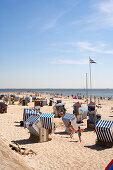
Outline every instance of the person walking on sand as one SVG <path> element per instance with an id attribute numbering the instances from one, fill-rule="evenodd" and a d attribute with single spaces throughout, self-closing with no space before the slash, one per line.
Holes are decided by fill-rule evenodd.
<path id="1" fill-rule="evenodd" d="M 80 126 L 78 126 L 78 134 L 79 140 L 81 143 L 81 133 Z"/>
<path id="2" fill-rule="evenodd" d="M 72 139 L 73 135 L 72 132 L 73 134 L 73 129 L 74 129 L 72 125 L 71 126 L 71 122 L 69 122 L 68 126 L 69 130 L 69 134 Z"/>

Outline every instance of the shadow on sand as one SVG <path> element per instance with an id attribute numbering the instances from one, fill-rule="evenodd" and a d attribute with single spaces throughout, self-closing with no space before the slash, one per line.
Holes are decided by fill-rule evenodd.
<path id="1" fill-rule="evenodd" d="M 18 121 L 13 122 L 15 123 L 19 123 L 20 125 L 20 122 Z"/>
<path id="2" fill-rule="evenodd" d="M 21 127 L 23 126 L 17 125 L 13 125 L 16 127 Z"/>
<path id="3" fill-rule="evenodd" d="M 23 127 L 23 125 L 21 125 L 21 122 L 23 122 L 23 121 L 17 122 L 19 121 L 15 121 L 14 124 L 15 127 Z"/>
<path id="4" fill-rule="evenodd" d="M 77 140 L 73 141 L 75 140 L 69 142 L 77 143 L 79 141 Z"/>
<path id="5" fill-rule="evenodd" d="M 85 128 L 83 132 L 93 132 L 94 130 L 95 129 Z"/>
<path id="6" fill-rule="evenodd" d="M 67 137 L 61 136 L 61 138 L 70 138 L 70 136 L 65 136 Z"/>
<path id="7" fill-rule="evenodd" d="M 38 143 L 38 140 L 34 139 L 32 139 L 28 138 L 30 139 L 17 140 L 13 141 L 15 140 L 11 141 L 12 142 L 16 144 L 24 145 L 27 144 Z"/>
<path id="8" fill-rule="evenodd" d="M 67 135 L 68 133 L 64 131 L 65 132 L 55 132 L 55 134 L 63 135 Z"/>
<path id="9" fill-rule="evenodd" d="M 106 149 L 110 149 L 107 147 L 103 147 L 96 144 L 94 145 L 88 146 L 84 146 L 84 147 L 94 150 L 101 151 Z"/>
<path id="10" fill-rule="evenodd" d="M 13 143 L 22 145 L 36 143 L 40 143 L 39 140 L 39 138 L 28 138 L 30 139 L 17 140 L 13 141 L 15 140 L 11 141 Z M 47 142 L 51 141 L 52 139 L 53 138 L 49 138 Z"/>

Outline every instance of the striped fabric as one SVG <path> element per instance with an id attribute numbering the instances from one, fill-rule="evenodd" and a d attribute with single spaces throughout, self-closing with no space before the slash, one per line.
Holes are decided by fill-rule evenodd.
<path id="1" fill-rule="evenodd" d="M 27 126 L 28 131 L 29 129 L 30 134 L 32 134 L 36 136 L 39 136 L 39 125 L 42 125 L 38 122 L 40 122 L 39 116 L 35 116 L 31 115 L 26 121 L 24 124 L 26 128 Z M 38 126 L 37 127 L 37 125 L 38 125 Z"/>
<path id="2" fill-rule="evenodd" d="M 43 113 L 41 114 L 40 115 L 40 119 L 42 117 L 49 118 L 53 118 L 54 116 L 54 114 L 47 113 Z"/>
<path id="3" fill-rule="evenodd" d="M 82 115 L 82 120 L 86 118 L 87 118 L 88 109 L 87 109 L 83 107 L 79 107 L 78 110 L 79 114 Z"/>
<path id="4" fill-rule="evenodd" d="M 75 128 L 76 120 L 75 115 L 74 114 L 66 113 L 62 118 L 62 120 L 64 124 L 66 127 L 66 132 L 68 132 L 68 128 L 67 127 L 70 121 L 71 121 L 73 127 Z"/>
<path id="5" fill-rule="evenodd" d="M 39 114 L 41 115 L 39 116 L 42 123 L 43 128 L 50 129 L 52 129 L 52 125 L 54 116 L 54 114 L 46 113 L 41 113 L 43 114 Z"/>
<path id="6" fill-rule="evenodd" d="M 75 118 L 75 115 L 74 114 L 67 113 L 61 118 L 63 119 L 67 119 L 72 120 L 70 119 Z"/>
<path id="7" fill-rule="evenodd" d="M 95 128 L 95 129 L 97 136 L 98 140 L 106 142 L 113 142 L 113 121 L 103 120 L 99 120 L 96 125 Z"/>
<path id="8" fill-rule="evenodd" d="M 24 127 L 25 127 L 29 128 L 29 124 L 31 127 L 39 118 L 39 116 L 37 116 L 31 115 L 24 123 Z"/>
<path id="9" fill-rule="evenodd" d="M 30 109 L 26 109 L 24 110 L 23 121 L 26 121 L 31 115 L 38 116 L 40 114 L 36 112 L 38 111 L 33 111 Z"/>
<path id="10" fill-rule="evenodd" d="M 47 100 L 42 100 L 42 106 L 46 106 L 47 104 Z"/>

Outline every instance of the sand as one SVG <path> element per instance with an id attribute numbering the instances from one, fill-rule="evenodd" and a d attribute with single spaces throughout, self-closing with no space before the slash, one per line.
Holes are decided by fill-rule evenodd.
<path id="1" fill-rule="evenodd" d="M 13 105 L 9 105 L 8 108 L 8 112 L 3 114 L 0 114 L 0 125 L 1 129 L 0 133 L 2 138 L 4 139 L 7 146 L 11 143 L 18 143 L 23 147 L 30 148 L 34 150 L 38 154 L 35 156 L 36 155 L 23 156 L 19 155 L 23 160 L 23 161 L 27 162 L 28 166 L 35 169 L 36 170 L 43 170 L 56 169 L 65 170 L 69 169 L 80 170 L 84 169 L 87 170 L 103 170 L 113 158 L 113 148 L 103 148 L 99 146 L 95 145 L 96 139 L 96 133 L 93 131 L 87 131 L 82 133 L 82 142 L 80 143 L 78 139 L 78 135 L 74 133 L 73 139 L 70 139 L 69 135 L 62 133 L 65 131 L 65 127 L 63 123 L 61 118 L 54 118 L 54 121 L 56 125 L 56 134 L 51 134 L 50 136 L 51 140 L 47 142 L 39 143 L 33 143 L 29 140 L 30 134 L 29 134 L 27 129 L 23 129 L 25 128 L 19 126 L 19 122 L 22 120 L 23 116 L 23 112 L 24 108 L 29 108 L 34 106 L 34 103 L 32 102 L 29 103 L 28 106 L 24 106 L 18 105 L 18 101 Z M 113 111 L 112 113 L 111 108 L 113 105 L 113 101 L 111 100 L 103 100 L 99 102 L 102 104 L 102 108 L 97 108 L 98 113 L 100 113 L 102 117 L 102 120 L 113 120 Z M 77 100 L 70 98 L 71 99 L 62 98 L 63 103 L 67 104 L 66 105 L 67 113 L 73 113 L 73 104 L 78 101 L 84 103 L 84 100 Z M 54 112 L 53 111 L 53 106 L 43 106 L 45 107 L 41 107 L 41 112 L 50 113 Z M 83 128 L 87 128 L 87 121 L 85 118 L 84 122 L 85 126 Z M 12 154 L 14 154 L 18 155 L 17 153 L 12 153 L 15 152 L 11 150 Z M 86 104 L 83 104 L 84 107 L 86 107 Z M 48 99 L 50 98 L 46 96 Z M 57 98 L 54 99 L 57 100 Z"/>
<path id="2" fill-rule="evenodd" d="M 29 167 L 25 162 L 25 160 L 23 160 L 21 156 L 11 151 L 9 147 L 7 146 L 6 141 L 2 136 L 0 139 L 0 169 L 3 170 L 21 170 L 19 169 L 24 170 L 31 170 L 33 169 Z"/>

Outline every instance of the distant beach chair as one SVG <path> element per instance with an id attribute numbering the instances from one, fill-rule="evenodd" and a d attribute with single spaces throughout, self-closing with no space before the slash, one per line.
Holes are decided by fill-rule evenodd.
<path id="1" fill-rule="evenodd" d="M 87 118 L 88 111 L 89 110 L 83 107 L 79 107 L 78 110 L 78 115 L 76 115 L 77 119 L 77 122 L 82 122 L 83 119 Z"/>
<path id="2" fill-rule="evenodd" d="M 68 126 L 69 122 L 71 122 L 71 126 L 72 125 L 74 129 L 78 129 L 77 123 L 76 122 L 76 118 L 74 114 L 66 113 L 62 118 L 62 120 L 66 128 L 65 132 L 69 133 L 69 130 Z M 74 131 L 73 130 L 73 132 L 74 132 Z"/>
<path id="3" fill-rule="evenodd" d="M 101 104 L 99 104 L 95 106 L 98 108 L 102 108 Z"/>
<path id="4" fill-rule="evenodd" d="M 66 112 L 65 105 L 66 104 L 60 103 L 57 104 L 56 103 L 54 107 L 53 105 L 53 111 L 55 115 L 55 117 L 63 117 L 61 116 L 65 115 Z"/>

